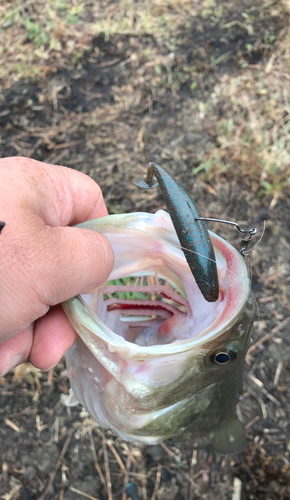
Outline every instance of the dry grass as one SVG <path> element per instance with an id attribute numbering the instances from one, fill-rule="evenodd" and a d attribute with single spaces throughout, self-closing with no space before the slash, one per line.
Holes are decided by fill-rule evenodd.
<path id="1" fill-rule="evenodd" d="M 289 190 L 290 150 L 289 132 L 290 52 L 290 31 L 286 29 L 280 33 L 278 39 L 266 30 L 263 34 L 256 34 L 258 17 L 286 15 L 290 8 L 287 0 L 276 6 L 265 2 L 259 5 L 259 16 L 255 18 L 255 2 L 246 9 L 242 5 L 238 12 L 233 14 L 232 3 L 215 0 L 192 1 L 158 0 L 147 3 L 131 0 L 122 0 L 118 2 L 80 2 L 76 0 L 33 0 L 20 1 L 2 0 L 0 7 L 0 80 L 6 88 L 22 77 L 37 80 L 46 79 L 60 68 L 73 69 L 77 64 L 81 67 L 83 55 L 90 50 L 92 58 L 98 59 L 100 51 L 97 47 L 92 51 L 92 39 L 103 32 L 106 38 L 113 37 L 115 33 L 135 36 L 146 35 L 153 37 L 156 43 L 154 48 L 140 50 L 137 43 L 135 53 L 131 52 L 125 62 L 134 69 L 129 84 L 115 89 L 115 106 L 128 110 L 137 107 L 142 97 L 142 85 L 150 85 L 153 89 L 168 88 L 176 98 L 182 86 L 187 85 L 192 89 L 193 97 L 196 88 L 202 91 L 207 83 L 208 73 L 227 60 L 228 52 L 223 53 L 202 68 L 187 63 L 180 49 L 188 43 L 188 32 L 194 19 L 199 19 L 196 35 L 204 29 L 204 21 L 210 27 L 209 42 L 216 29 L 220 29 L 219 39 L 237 26 L 248 36 L 255 37 L 255 43 L 246 44 L 248 55 L 242 52 L 235 55 L 242 70 L 234 75 L 226 71 L 210 96 L 205 91 L 196 98 L 188 100 L 188 108 L 217 139 L 210 149 L 198 154 L 193 173 L 204 172 L 203 180 L 216 180 L 222 173 L 237 178 L 248 179 L 250 189 L 258 196 L 270 196 L 273 204 Z M 255 64 L 248 65 L 248 59 L 258 51 L 263 52 L 263 59 Z M 180 144 L 175 150 L 175 157 L 185 158 L 187 153 Z M 206 35 L 200 50 L 200 55 L 206 54 Z M 134 147 L 140 149 L 138 140 Z M 219 118 L 221 108 L 223 117 Z"/>
<path id="2" fill-rule="evenodd" d="M 23 2 L 16 0 L 2 0 L 0 7 L 1 30 L 0 35 L 0 78 L 6 87 L 20 78 L 34 79 L 47 76 L 63 65 L 69 65 L 69 62 L 76 63 L 82 56 L 84 51 L 88 49 L 93 36 L 90 23 L 86 22 L 84 15 L 85 3 L 81 3 L 75 0 L 64 1 L 60 0 L 27 0 Z"/>
<path id="3" fill-rule="evenodd" d="M 147 34 L 168 39 L 177 28 L 192 11 L 191 1 L 187 0 L 180 2 L 176 0 L 159 0 L 147 3 L 130 0 L 123 0 L 117 3 L 104 2 L 80 2 L 76 0 L 27 0 L 23 2 L 16 0 L 2 0 L 0 7 L 0 78 L 5 86 L 10 86 L 12 82 L 22 78 L 34 79 L 49 76 L 56 68 L 71 67 L 80 61 L 85 51 L 89 49 L 92 38 L 100 33 L 105 33 L 106 38 L 116 33 L 139 35 Z"/>
<path id="4" fill-rule="evenodd" d="M 201 166 L 197 170 L 211 171 L 210 177 L 229 171 L 240 171 L 244 181 L 249 176 L 249 184 L 252 190 L 260 195 L 269 195 L 272 199 L 271 206 L 274 206 L 279 197 L 288 193 L 290 185 L 290 107 L 289 102 L 290 80 L 290 31 L 286 30 L 274 49 L 263 63 L 251 66 L 237 76 L 225 75 L 217 86 L 212 97 L 213 107 L 223 102 L 223 119 L 215 123 L 218 146 L 212 150 Z"/>

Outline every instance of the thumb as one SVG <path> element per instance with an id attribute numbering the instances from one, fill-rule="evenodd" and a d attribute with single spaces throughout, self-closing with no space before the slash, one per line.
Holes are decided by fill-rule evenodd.
<path id="1" fill-rule="evenodd" d="M 112 271 L 114 263 L 114 254 L 110 243 L 105 236 L 95 231 L 91 230 L 72 227 L 46 227 L 43 244 L 47 258 L 45 268 L 40 269 L 42 287 L 42 291 L 41 295 L 43 303 L 51 306 L 64 301 L 80 293 L 87 293 L 104 283 Z"/>
<path id="2" fill-rule="evenodd" d="M 0 312 L 1 322 L 0 329 L 2 333 L 1 342 L 7 340 L 13 335 L 23 330 L 48 311 L 49 307 L 62 302 L 80 293 L 88 292 L 100 285 L 107 279 L 113 267 L 114 259 L 113 251 L 109 242 L 103 235 L 91 230 L 72 227 L 55 227 L 45 226 L 44 222 L 37 217 L 33 216 L 25 223 L 18 225 L 17 230 L 13 228 L 13 221 L 7 227 L 5 238 L 1 236 L 3 247 L 1 254 L 1 291 Z"/>

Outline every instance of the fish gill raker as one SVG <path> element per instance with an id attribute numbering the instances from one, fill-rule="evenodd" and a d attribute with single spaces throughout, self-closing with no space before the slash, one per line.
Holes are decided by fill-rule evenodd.
<path id="1" fill-rule="evenodd" d="M 191 271 L 202 294 L 208 302 L 214 302 L 218 299 L 219 293 L 219 287 L 216 261 L 213 248 L 205 222 L 202 220 L 197 220 L 201 215 L 195 203 L 182 187 L 161 167 L 154 163 L 149 163 L 146 178 L 138 178 L 133 181 L 135 185 L 144 188 L 151 189 L 159 185 L 169 213 L 176 231 L 182 249 Z M 154 182 L 154 175 L 158 182 Z"/>

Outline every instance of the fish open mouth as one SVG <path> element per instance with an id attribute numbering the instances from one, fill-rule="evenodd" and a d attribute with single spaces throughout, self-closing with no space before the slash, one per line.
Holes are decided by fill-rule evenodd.
<path id="1" fill-rule="evenodd" d="M 82 227 L 97 230 L 105 235 L 112 245 L 115 257 L 115 263 L 109 281 L 82 298 L 85 303 L 79 298 L 72 299 L 66 306 L 69 314 L 73 315 L 76 330 L 82 337 L 84 330 L 89 337 L 88 344 L 97 342 L 98 337 L 122 346 L 124 356 L 136 356 L 139 351 L 149 356 L 157 356 L 159 351 L 165 352 L 179 352 L 186 343 L 189 349 L 190 343 L 200 343 L 207 339 L 219 334 L 220 330 L 230 323 L 232 318 L 240 309 L 248 293 L 249 286 L 246 267 L 239 254 L 222 239 L 211 233 L 217 268 L 219 287 L 219 298 L 214 302 L 209 302 L 204 298 L 181 249 L 169 215 L 163 211 L 159 211 L 155 214 L 146 214 L 140 213 L 107 217 L 82 223 Z"/>
<path id="2" fill-rule="evenodd" d="M 127 327 L 124 333 L 125 340 L 141 345 L 148 345 L 148 342 L 152 345 L 153 338 L 158 339 L 159 343 L 168 343 L 168 334 L 174 322 L 187 314 L 190 310 L 190 306 L 185 293 L 164 277 L 156 272 L 149 274 L 136 274 L 117 280 L 108 283 L 105 289 L 103 298 L 106 306 L 108 315 L 113 312 L 118 315 L 121 322 Z"/>
<path id="3" fill-rule="evenodd" d="M 186 340 L 199 334 L 204 328 L 208 327 L 225 305 L 225 294 L 222 285 L 220 289 L 220 298 L 214 303 L 208 303 L 203 297 L 186 263 L 184 269 L 176 268 L 172 261 L 159 253 L 158 259 L 152 260 L 141 268 L 140 264 L 135 267 L 130 266 L 130 274 L 124 275 L 116 273 L 103 289 L 102 295 L 98 294 L 95 304 L 91 303 L 91 308 L 110 329 L 127 341 L 142 346 L 152 346 L 168 344 L 178 341 Z"/>

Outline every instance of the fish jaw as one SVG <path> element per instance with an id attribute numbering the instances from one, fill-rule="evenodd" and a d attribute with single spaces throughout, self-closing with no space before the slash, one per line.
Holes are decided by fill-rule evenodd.
<path id="1" fill-rule="evenodd" d="M 153 444 L 180 433 L 191 426 L 195 434 L 202 432 L 223 420 L 233 411 L 237 398 L 237 388 L 224 389 L 224 382 L 234 373 L 242 374 L 244 357 L 248 346 L 250 329 L 254 312 L 254 304 L 251 297 L 247 269 L 242 257 L 231 246 L 215 235 L 211 235 L 216 257 L 221 293 L 216 303 L 206 303 L 194 280 L 181 250 L 169 216 L 163 210 L 153 214 L 136 214 L 106 217 L 84 223 L 79 226 L 99 230 L 111 241 L 115 255 L 115 265 L 110 278 L 114 280 L 124 276 L 156 275 L 155 288 L 160 275 L 174 286 L 182 303 L 186 305 L 186 312 L 176 309 L 172 316 L 166 305 L 157 305 L 157 313 L 168 315 L 153 337 L 141 344 L 126 339 L 127 323 L 120 321 L 120 309 L 108 311 L 103 295 L 108 289 L 107 283 L 93 292 L 89 298 L 90 308 L 81 297 L 76 297 L 63 304 L 63 308 L 80 338 L 66 354 L 69 377 L 75 396 L 101 426 L 110 428 L 125 439 Z M 211 355 L 221 346 L 226 348 L 229 343 L 238 353 L 238 362 L 223 367 L 211 365 Z M 226 402 L 216 396 L 225 390 Z"/>

